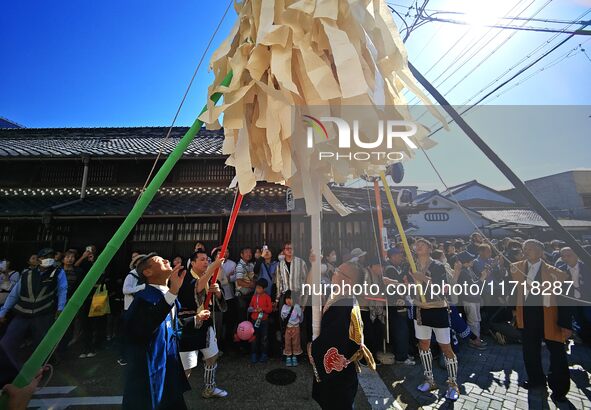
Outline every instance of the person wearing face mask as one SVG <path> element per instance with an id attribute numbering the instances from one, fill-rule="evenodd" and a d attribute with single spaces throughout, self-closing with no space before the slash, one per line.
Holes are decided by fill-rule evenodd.
<path id="1" fill-rule="evenodd" d="M 21 366 L 17 361 L 17 350 L 29 330 L 32 335 L 34 348 L 38 345 L 66 304 L 68 283 L 64 269 L 55 266 L 54 249 L 44 248 L 37 254 L 40 261 L 39 267 L 23 272 L 20 280 L 12 289 L 4 305 L 0 310 L 0 325 L 4 325 L 6 321 L 6 316 L 9 311 L 14 312 L 14 317 L 8 326 L 4 337 L 0 340 L 0 344 L 16 369 Z"/>

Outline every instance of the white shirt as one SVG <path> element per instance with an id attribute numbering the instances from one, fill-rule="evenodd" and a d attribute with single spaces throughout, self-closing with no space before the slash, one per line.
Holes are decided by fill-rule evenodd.
<path id="1" fill-rule="evenodd" d="M 541 263 L 541 259 L 536 262 L 537 263 L 531 264 L 533 263 L 528 262 L 528 267 L 529 267 L 527 275 L 527 279 L 528 283 L 530 283 L 534 281 L 537 274 L 540 268 Z"/>
<path id="2" fill-rule="evenodd" d="M 232 285 L 230 283 L 230 279 L 234 274 L 236 267 L 236 263 L 231 260 L 225 260 L 223 264 L 219 273 L 219 278 L 222 288 L 224 292 L 224 296 L 225 300 L 229 300 L 234 298 L 234 293 L 232 289 Z"/>
<path id="3" fill-rule="evenodd" d="M 577 261 L 577 264 L 573 267 L 567 265 L 569 272 L 570 272 L 573 283 L 575 290 L 574 294 L 575 298 L 580 298 L 581 294 L 579 290 L 580 284 L 580 279 L 579 264 Z"/>
<path id="4" fill-rule="evenodd" d="M 124 295 L 124 310 L 128 310 L 129 307 L 133 301 L 133 295 L 141 290 L 145 289 L 145 284 L 138 285 L 138 279 L 136 278 L 137 274 L 134 268 L 126 277 L 123 284 L 122 292 Z"/>
<path id="5" fill-rule="evenodd" d="M 535 279 L 541 265 L 541 259 L 535 263 L 533 264 L 528 261 L 527 263 L 528 269 L 527 278 L 527 283 L 531 285 Z M 525 299 L 527 299 L 531 292 L 527 292 L 525 295 Z"/>

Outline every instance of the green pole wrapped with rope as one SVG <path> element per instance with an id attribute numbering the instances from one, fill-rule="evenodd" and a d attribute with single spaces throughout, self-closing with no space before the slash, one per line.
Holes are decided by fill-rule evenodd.
<path id="1" fill-rule="evenodd" d="M 139 198 L 126 218 L 106 246 L 66 305 L 64 309 L 18 374 L 13 383 L 18 387 L 23 387 L 30 383 L 33 378 L 49 357 L 63 336 L 100 276 L 112 259 L 141 217 L 161 186 L 185 151 L 200 130 L 203 124 L 202 120 L 196 119 L 192 125 L 166 160 Z M 231 82 L 233 74 L 231 70 L 219 85 L 227 87 Z M 214 93 L 211 98 L 214 103 L 218 102 L 223 93 Z M 5 397 L 0 404 L 1 408 L 6 408 L 7 403 Z M 207 104 L 200 113 L 204 113 L 207 109 Z"/>

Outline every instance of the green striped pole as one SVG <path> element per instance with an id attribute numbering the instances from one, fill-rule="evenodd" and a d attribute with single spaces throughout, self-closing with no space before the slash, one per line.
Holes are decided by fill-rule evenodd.
<path id="1" fill-rule="evenodd" d="M 13 382 L 18 387 L 23 387 L 29 384 L 61 339 L 71 323 L 103 271 L 110 262 L 138 221 L 175 165 L 203 125 L 201 120 L 197 119 L 186 133 L 151 181 L 121 225 L 106 246 L 66 305 L 63 311 L 51 327 Z M 220 85 L 227 87 L 231 82 L 233 74 L 230 70 Z M 223 93 L 216 93 L 210 98 L 214 103 L 218 102 Z M 0 407 L 6 408 L 7 403 L 3 400 Z M 207 109 L 207 104 L 200 113 L 204 113 Z"/>

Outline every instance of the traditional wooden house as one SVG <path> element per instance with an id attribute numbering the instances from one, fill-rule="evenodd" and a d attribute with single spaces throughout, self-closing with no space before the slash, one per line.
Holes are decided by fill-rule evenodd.
<path id="1" fill-rule="evenodd" d="M 18 266 L 22 266 L 30 254 L 42 246 L 51 246 L 57 249 L 82 248 L 93 243 L 101 250 L 132 208 L 160 152 L 157 168 L 186 131 L 187 127 L 174 127 L 169 137 L 165 139 L 168 129 L 163 127 L 124 128 L 0 129 L 0 256 L 10 257 Z M 225 157 L 221 152 L 223 137 L 221 132 L 202 129 L 178 163 L 110 266 L 125 272 L 131 250 L 155 251 L 167 256 L 188 255 L 197 241 L 202 241 L 210 249 L 222 242 L 235 191 L 228 187 L 234 176 L 234 168 L 225 166 Z M 285 186 L 260 183 L 256 189 L 245 197 L 231 243 L 232 256 L 237 256 L 239 247 L 268 245 L 277 250 L 285 240 L 292 240 L 299 254 L 307 253 L 309 237 L 308 222 L 300 213 L 297 219 L 288 211 Z M 341 252 L 357 247 L 376 249 L 369 211 L 374 195 L 365 189 L 334 186 L 333 192 L 353 213 L 346 217 L 339 217 L 325 202 L 323 217 L 323 240 L 325 248 L 335 248 Z M 407 213 L 416 211 L 416 207 L 402 206 L 400 211 L 404 218 Z M 387 204 L 384 192 L 381 204 Z M 390 214 L 384 209 L 386 219 Z"/>

